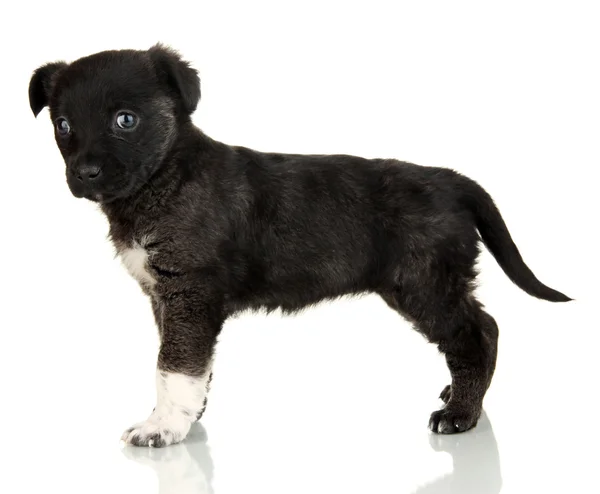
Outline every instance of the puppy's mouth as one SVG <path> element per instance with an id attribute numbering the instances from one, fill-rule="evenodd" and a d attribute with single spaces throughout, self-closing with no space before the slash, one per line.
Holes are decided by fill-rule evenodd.
<path id="1" fill-rule="evenodd" d="M 116 199 L 121 196 L 126 195 L 122 192 L 113 191 L 97 190 L 86 190 L 82 188 L 75 187 L 71 187 L 69 183 L 69 187 L 73 196 L 79 199 L 85 199 L 89 200 L 93 202 L 97 202 L 101 203 Z"/>
<path id="2" fill-rule="evenodd" d="M 95 189 L 84 189 L 76 187 L 70 187 L 73 195 L 78 198 L 84 198 L 93 202 L 102 203 L 108 203 L 119 199 L 123 199 L 130 196 L 143 185 L 135 176 L 132 176 L 127 180 L 117 184 L 107 184 L 101 188 L 99 187 Z"/>
<path id="3" fill-rule="evenodd" d="M 88 192 L 78 197 L 84 198 L 93 202 L 104 203 L 108 203 L 120 198 L 124 198 L 131 195 L 125 190 L 118 192 Z"/>
<path id="4" fill-rule="evenodd" d="M 130 188 L 130 184 L 126 184 L 122 187 L 117 187 L 113 186 L 109 188 L 106 187 L 90 189 L 78 186 L 78 184 L 68 183 L 70 191 L 74 197 L 86 199 L 95 202 L 104 203 L 127 195 Z"/>
<path id="5" fill-rule="evenodd" d="M 147 184 L 150 179 L 151 174 L 142 169 L 137 169 L 135 173 L 130 173 L 124 174 L 118 177 L 107 177 L 103 180 L 93 184 L 85 184 L 75 178 L 72 173 L 67 173 L 67 182 L 70 190 L 74 197 L 79 198 L 84 198 L 93 202 L 102 203 L 106 203 L 121 199 L 125 199 L 133 195 Z"/>

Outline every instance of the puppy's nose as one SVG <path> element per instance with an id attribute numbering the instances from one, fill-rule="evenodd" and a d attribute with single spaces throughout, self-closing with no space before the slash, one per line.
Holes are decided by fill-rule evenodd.
<path id="1" fill-rule="evenodd" d="M 94 165 L 84 165 L 79 167 L 77 174 L 77 179 L 82 182 L 91 182 L 97 179 L 101 174 L 101 170 L 100 166 Z"/>

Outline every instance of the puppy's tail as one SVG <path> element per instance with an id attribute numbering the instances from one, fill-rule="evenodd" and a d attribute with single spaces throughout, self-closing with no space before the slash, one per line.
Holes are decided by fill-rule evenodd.
<path id="1" fill-rule="evenodd" d="M 562 293 L 547 286 L 540 282 L 523 260 L 521 255 L 511 236 L 503 219 L 491 196 L 480 186 L 467 178 L 463 196 L 467 207 L 474 215 L 477 228 L 485 245 L 494 257 L 509 279 L 527 293 L 538 298 L 554 302 L 565 302 L 573 300 Z"/>

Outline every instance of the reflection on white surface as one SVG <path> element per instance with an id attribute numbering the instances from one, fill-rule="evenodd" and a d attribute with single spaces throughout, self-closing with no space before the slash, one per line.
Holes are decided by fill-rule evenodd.
<path id="1" fill-rule="evenodd" d="M 159 494 L 213 494 L 212 481 L 213 467 L 212 460 L 207 443 L 207 435 L 205 429 L 200 423 L 195 423 L 184 442 L 179 444 L 163 448 L 150 448 L 127 446 L 123 447 L 123 452 L 127 458 L 152 468 L 158 477 Z"/>
<path id="2" fill-rule="evenodd" d="M 484 411 L 477 427 L 473 430 L 463 434 L 451 435 L 430 435 L 430 446 L 437 452 L 446 452 L 452 456 L 453 471 L 418 488 L 412 494 L 497 494 L 501 491 L 502 481 L 499 454 L 496 441 L 490 421 Z M 123 453 L 127 458 L 152 468 L 158 476 L 158 494 L 214 494 L 212 483 L 213 471 L 213 462 L 207 443 L 207 432 L 200 423 L 195 423 L 184 443 L 164 448 L 145 448 L 128 446 L 123 448 Z"/>
<path id="3" fill-rule="evenodd" d="M 500 492 L 502 483 L 499 452 L 491 424 L 484 410 L 476 428 L 463 434 L 447 435 L 430 435 L 430 445 L 436 452 L 447 452 L 452 456 L 453 471 L 417 489 L 414 494 L 441 494 L 446 493 L 475 494 L 496 494 Z"/>

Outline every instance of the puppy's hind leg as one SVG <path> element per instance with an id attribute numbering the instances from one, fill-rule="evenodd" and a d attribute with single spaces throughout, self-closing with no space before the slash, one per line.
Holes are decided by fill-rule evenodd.
<path id="1" fill-rule="evenodd" d="M 463 305 L 462 313 L 454 321 L 459 323 L 448 331 L 443 339 L 438 342 L 438 349 L 445 354 L 446 360 L 452 379 L 452 384 L 443 389 L 440 397 L 445 404 L 444 408 L 432 413 L 429 426 L 433 432 L 448 434 L 465 431 L 475 426 L 481 414 L 483 399 L 491 382 L 495 369 L 497 352 L 498 330 L 495 320 L 483 310 L 478 302 L 472 298 Z"/>
<path id="2" fill-rule="evenodd" d="M 495 369 L 497 349 L 498 329 L 494 319 L 482 309 L 480 304 L 468 291 L 453 303 L 448 303 L 448 296 L 441 300 L 433 293 L 425 294 L 421 297 L 413 296 L 409 298 L 401 296 L 397 293 L 381 295 L 388 304 L 414 323 L 417 330 L 425 335 L 430 342 L 437 344 L 440 351 L 445 355 L 452 379 L 452 384 L 444 388 L 440 397 L 446 404 L 443 408 L 431 414 L 429 426 L 433 432 L 447 434 L 463 432 L 475 426 L 481 414 L 483 399 L 490 384 Z"/>

